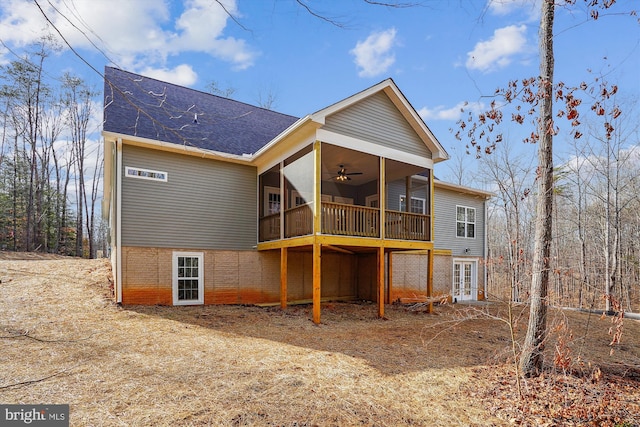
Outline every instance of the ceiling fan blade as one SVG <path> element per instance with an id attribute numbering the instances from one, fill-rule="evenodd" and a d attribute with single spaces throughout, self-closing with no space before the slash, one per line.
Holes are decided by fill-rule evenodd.
<path id="1" fill-rule="evenodd" d="M 347 173 L 346 168 L 342 164 L 338 166 L 340 168 L 337 172 L 337 176 L 333 177 L 336 179 L 340 181 L 344 181 L 351 180 L 350 176 L 361 175 L 364 173 L 360 172 L 355 172 Z"/>

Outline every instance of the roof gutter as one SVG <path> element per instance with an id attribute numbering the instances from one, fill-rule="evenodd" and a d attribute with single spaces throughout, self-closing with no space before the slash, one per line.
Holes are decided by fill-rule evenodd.
<path id="1" fill-rule="evenodd" d="M 446 182 L 435 179 L 433 184 L 437 187 L 445 188 L 451 190 L 460 192 L 466 194 L 474 195 L 483 197 L 487 199 L 491 198 L 495 196 L 495 194 L 487 191 L 459 185 Z"/>
<path id="2" fill-rule="evenodd" d="M 115 141 L 121 139 L 128 144 L 136 146 L 150 147 L 164 151 L 175 152 L 193 156 L 197 156 L 203 158 L 214 159 L 244 164 L 250 164 L 254 156 L 249 154 L 238 155 L 211 150 L 208 150 L 190 146 L 166 142 L 145 138 L 133 136 L 107 131 L 102 131 L 103 138 Z"/>

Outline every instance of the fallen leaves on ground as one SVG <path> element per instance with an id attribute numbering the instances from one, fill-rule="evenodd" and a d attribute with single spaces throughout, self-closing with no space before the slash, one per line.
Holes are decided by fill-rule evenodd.
<path id="1" fill-rule="evenodd" d="M 467 391 L 473 398 L 481 400 L 493 415 L 515 425 L 530 426 L 614 426 L 625 427 L 640 426 L 640 369 L 626 366 L 622 369 L 616 366 L 604 367 L 586 366 L 583 370 L 572 372 L 561 372 L 549 370 L 539 377 L 522 379 L 522 397 L 519 396 L 517 383 L 513 366 L 502 365 L 490 368 L 484 367 L 474 369 L 474 380 L 467 385 Z M 479 389 L 472 387 L 476 381 L 490 386 Z"/>

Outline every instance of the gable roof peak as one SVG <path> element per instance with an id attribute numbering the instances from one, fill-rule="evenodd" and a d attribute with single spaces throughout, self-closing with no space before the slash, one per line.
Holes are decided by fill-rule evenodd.
<path id="1" fill-rule="evenodd" d="M 331 115 L 343 110 L 377 93 L 382 92 L 388 97 L 402 115 L 427 146 L 431 152 L 433 161 L 437 162 L 449 159 L 449 155 L 428 127 L 417 111 L 408 100 L 391 77 L 382 81 L 342 100 L 318 111 L 311 115 L 312 120 L 322 125 L 326 125 L 326 118 Z"/>

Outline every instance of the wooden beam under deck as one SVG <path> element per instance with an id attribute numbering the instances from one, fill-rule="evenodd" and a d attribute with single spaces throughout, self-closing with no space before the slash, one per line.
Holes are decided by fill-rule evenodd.
<path id="1" fill-rule="evenodd" d="M 289 248 L 306 246 L 310 246 L 313 244 L 315 237 L 313 236 L 305 236 L 301 237 L 298 237 L 281 240 L 276 240 L 265 242 L 258 243 L 257 247 L 258 251 L 279 249 L 285 247 Z"/>
<path id="2" fill-rule="evenodd" d="M 356 253 L 354 252 L 337 246 L 329 245 L 325 245 L 326 248 L 334 251 L 343 253 L 353 255 Z"/>
<path id="3" fill-rule="evenodd" d="M 325 246 L 336 246 L 348 250 L 352 248 L 374 248 L 382 247 L 388 250 L 396 250 L 425 251 L 433 249 L 433 242 L 417 241 L 409 241 L 390 239 L 368 238 L 358 237 L 327 235 L 318 235 L 314 236 L 306 236 L 280 240 L 259 243 L 256 248 L 260 251 L 265 250 L 271 250 L 284 248 L 307 247 L 311 248 L 315 241 Z"/>

